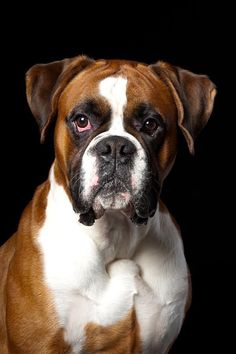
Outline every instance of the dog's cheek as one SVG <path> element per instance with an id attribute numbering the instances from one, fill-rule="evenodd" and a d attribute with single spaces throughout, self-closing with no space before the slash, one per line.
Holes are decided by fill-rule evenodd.
<path id="1" fill-rule="evenodd" d="M 161 182 L 163 182 L 169 173 L 174 163 L 176 157 L 177 145 L 177 137 L 176 130 L 172 127 L 168 133 L 165 139 L 158 152 L 156 161 L 157 161 L 158 174 Z"/>
<path id="2" fill-rule="evenodd" d="M 72 159 L 76 155 L 77 151 L 76 147 L 74 143 L 66 125 L 63 120 L 59 117 L 55 128 L 55 135 L 54 142 L 55 154 L 56 160 L 61 163 L 59 163 L 61 171 L 65 177 L 66 181 L 66 185 L 70 184 L 69 183 L 68 176 L 68 170 L 69 172 L 71 167 L 70 167 Z"/>
<path id="3" fill-rule="evenodd" d="M 99 175 L 97 158 L 92 154 L 86 150 L 83 155 L 83 156 L 81 160 L 81 186 L 83 187 L 81 190 L 81 196 L 84 200 L 88 200 L 90 199 L 93 192 L 99 185 L 100 181 Z"/>

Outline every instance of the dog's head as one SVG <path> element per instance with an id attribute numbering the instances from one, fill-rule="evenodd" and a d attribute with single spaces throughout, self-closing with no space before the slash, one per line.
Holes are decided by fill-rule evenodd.
<path id="1" fill-rule="evenodd" d="M 182 131 L 187 142 L 190 152 L 194 152 L 194 139 L 206 123 L 211 113 L 216 90 L 214 85 L 206 76 L 198 75 L 162 62 L 150 65 L 135 62 L 116 60 L 101 60 L 95 61 L 83 56 L 42 65 L 35 65 L 28 71 L 26 79 L 27 87 L 27 96 L 30 107 L 39 124 L 42 142 L 51 123 L 56 118 L 55 137 L 55 173 L 58 183 L 62 184 L 70 197 L 75 211 L 80 213 L 80 222 L 90 225 L 108 209 L 123 210 L 136 224 L 145 223 L 155 212 L 162 184 L 175 159 L 177 148 L 177 132 L 178 128 Z"/>

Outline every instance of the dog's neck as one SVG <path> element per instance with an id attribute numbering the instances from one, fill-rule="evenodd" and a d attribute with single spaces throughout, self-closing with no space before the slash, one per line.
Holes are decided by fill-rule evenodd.
<path id="1" fill-rule="evenodd" d="M 48 230 L 49 226 L 52 232 L 47 237 L 53 237 L 58 244 L 65 238 L 64 242 L 68 245 L 71 239 L 71 246 L 76 239 L 76 238 L 87 237 L 93 240 L 104 258 L 106 264 L 117 258 L 131 258 L 140 242 L 147 234 L 153 223 L 153 219 L 150 219 L 147 225 L 138 226 L 133 224 L 128 217 L 118 210 L 107 210 L 103 216 L 100 219 L 96 220 L 93 226 L 86 226 L 78 222 L 80 216 L 74 211 L 69 197 L 65 187 L 57 182 L 58 178 L 55 178 L 54 164 L 53 164 L 49 174 L 50 188 L 47 199 L 46 217 L 44 225 L 42 229 Z"/>

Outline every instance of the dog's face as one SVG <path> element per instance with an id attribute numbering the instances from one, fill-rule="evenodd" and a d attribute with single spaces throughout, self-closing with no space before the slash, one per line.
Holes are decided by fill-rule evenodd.
<path id="1" fill-rule="evenodd" d="M 121 210 L 129 216 L 134 223 L 145 223 L 155 212 L 162 184 L 175 159 L 177 147 L 177 130 L 179 126 L 186 138 L 190 151 L 193 152 L 193 140 L 210 115 L 212 109 L 215 92 L 214 86 L 208 78 L 190 73 L 181 69 L 174 68 L 167 64 L 161 63 L 151 66 L 135 62 L 103 60 L 93 61 L 85 57 L 78 57 L 73 59 L 32 67 L 27 76 L 27 92 L 29 104 L 40 125 L 43 139 L 49 123 L 56 115 L 55 142 L 56 161 L 55 169 L 58 182 L 63 184 L 71 199 L 75 211 L 80 213 L 80 221 L 87 225 L 93 224 L 94 220 L 102 216 L 107 209 Z"/>
<path id="2" fill-rule="evenodd" d="M 176 136 L 177 114 L 175 104 L 167 88 L 162 82 L 150 69 L 143 65 L 118 63 L 119 62 L 101 62 L 90 66 L 86 72 L 78 74 L 70 83 L 63 92 L 59 101 L 56 141 L 56 150 L 64 159 L 66 172 L 75 210 L 81 214 L 94 213 L 96 218 L 100 217 L 106 209 L 121 209 L 130 215 L 135 222 L 145 222 L 155 211 L 162 181 L 175 156 L 176 150 Z M 71 146 L 69 150 L 64 146 Z M 64 138 L 67 142 L 63 143 Z"/>

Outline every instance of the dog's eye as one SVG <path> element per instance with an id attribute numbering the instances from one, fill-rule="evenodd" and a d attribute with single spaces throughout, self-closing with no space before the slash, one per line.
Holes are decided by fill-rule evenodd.
<path id="1" fill-rule="evenodd" d="M 160 127 L 160 126 L 157 120 L 153 118 L 148 118 L 150 119 L 146 119 L 141 129 L 141 131 L 142 131 L 147 134 L 151 136 L 153 136 Z"/>
<path id="2" fill-rule="evenodd" d="M 78 132 L 80 133 L 91 129 L 92 127 L 92 126 L 88 117 L 84 115 L 79 115 L 79 117 L 78 115 L 74 121 L 74 123 Z"/>

